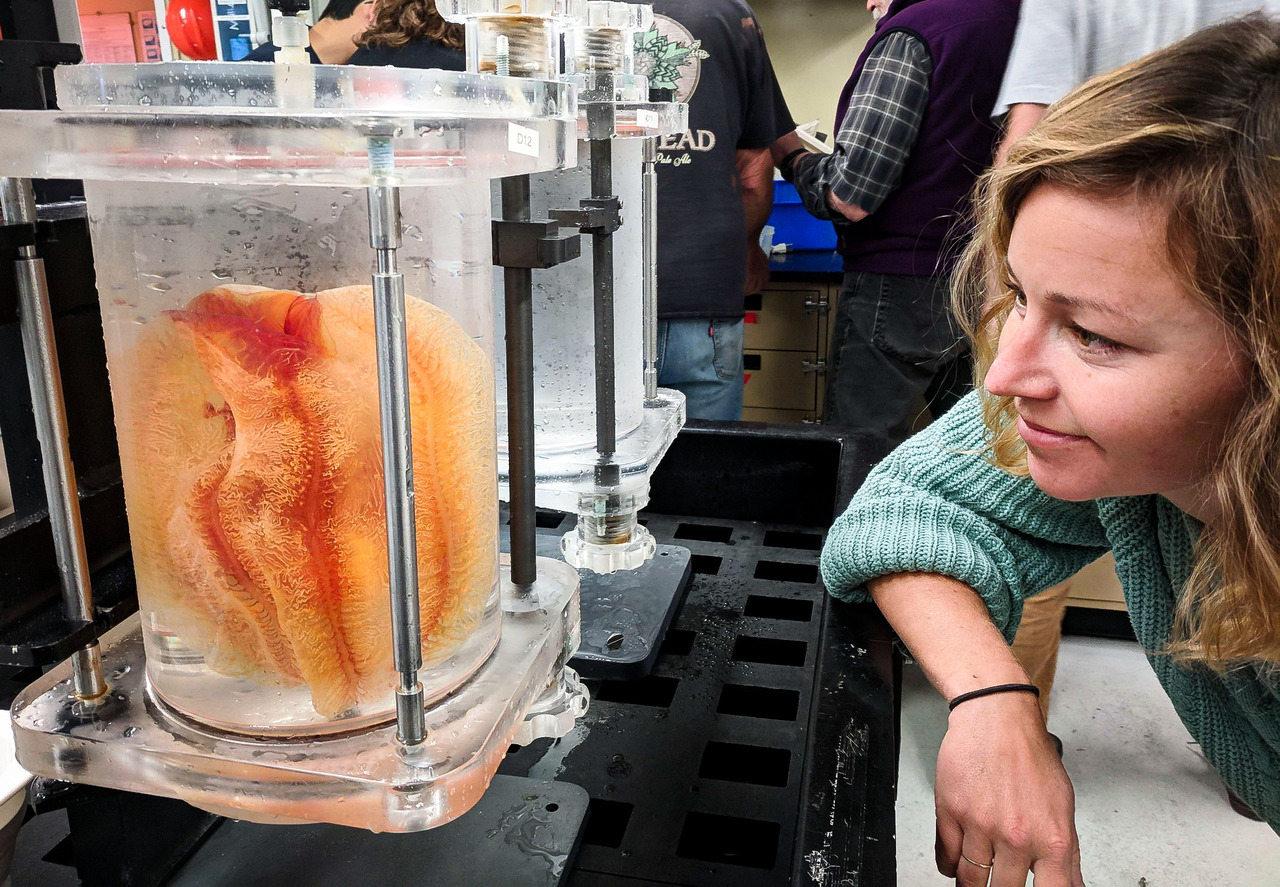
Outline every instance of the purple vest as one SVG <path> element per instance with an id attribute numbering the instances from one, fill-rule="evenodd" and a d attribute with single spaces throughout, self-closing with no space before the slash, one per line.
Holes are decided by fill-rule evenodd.
<path id="1" fill-rule="evenodd" d="M 843 256 L 845 270 L 921 276 L 950 273 L 958 253 L 971 231 L 967 201 L 976 178 L 992 161 L 999 129 L 990 119 L 1009 54 L 1018 16 L 1019 0 L 895 0 L 878 24 L 842 93 L 836 116 L 837 126 L 842 122 L 852 93 L 872 49 L 892 31 L 909 31 L 925 43 L 933 61 L 928 101 L 916 143 L 906 163 L 900 184 L 876 211 L 858 223 L 837 226 L 839 253 Z"/>

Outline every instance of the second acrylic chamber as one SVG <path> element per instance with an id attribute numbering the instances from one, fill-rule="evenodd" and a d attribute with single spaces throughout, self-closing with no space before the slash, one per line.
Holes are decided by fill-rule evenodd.
<path id="1" fill-rule="evenodd" d="M 537 355 L 534 370 L 535 394 L 535 433 L 538 453 L 545 454 L 568 452 L 594 446 L 596 433 L 595 350 L 593 268 L 588 248 L 584 247 L 584 256 L 534 276 L 534 332 Z M 641 283 L 644 275 L 641 221 L 643 144 L 641 139 L 619 139 L 613 143 L 611 183 L 623 206 L 623 225 L 614 236 L 614 329 L 616 434 L 621 438 L 636 430 L 642 422 L 644 407 Z M 579 147 L 580 162 L 575 168 L 531 177 L 531 205 L 533 218 L 547 218 L 553 210 L 575 207 L 582 198 L 591 194 L 591 171 L 585 148 Z M 499 387 L 499 444 L 505 448 L 505 391 Z M 499 377 L 505 379 L 505 355 L 498 353 Z M 501 287 L 496 298 L 496 312 L 502 316 Z"/>

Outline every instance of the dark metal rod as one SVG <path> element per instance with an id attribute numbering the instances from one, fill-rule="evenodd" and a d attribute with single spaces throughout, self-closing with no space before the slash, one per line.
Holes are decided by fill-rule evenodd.
<path id="1" fill-rule="evenodd" d="M 596 424 L 597 449 L 601 459 L 611 459 L 616 450 L 616 416 L 614 267 L 613 234 L 604 230 L 595 230 L 592 235 L 594 306 Z M 591 189 L 593 199 L 612 197 L 612 144 L 610 139 L 590 140 Z"/>
<path id="2" fill-rule="evenodd" d="M 530 269 L 505 267 L 503 271 L 506 336 L 506 371 L 508 420 L 508 462 L 512 582 L 518 588 L 530 588 L 537 579 L 535 481 L 532 273 Z M 524 175 L 501 179 L 502 211 L 504 219 L 510 221 L 530 221 L 530 177 Z"/>
<path id="3" fill-rule="evenodd" d="M 23 246 L 15 263 L 21 333 L 36 427 L 42 456 L 42 469 L 59 572 L 64 612 L 69 620 L 81 622 L 93 622 L 92 592 L 80 511 L 77 482 L 69 448 L 69 436 L 44 263 L 31 246 Z M 102 698 L 108 689 L 102 673 L 99 647 L 96 640 L 72 654 L 74 693 L 82 701 Z M 30 179 L 0 178 L 0 213 L 8 224 L 34 224 L 37 216 Z"/>
<path id="4" fill-rule="evenodd" d="M 416 529 L 404 283 L 396 261 L 400 241 L 399 190 L 385 179 L 376 179 L 368 191 L 370 243 L 375 252 L 377 269 L 372 278 L 375 315 L 376 347 L 383 456 L 394 663 L 400 679 L 397 691 L 397 735 L 402 743 L 412 747 L 425 741 L 424 693 L 417 674 L 422 665 L 416 542 Z M 371 160 L 378 172 L 378 156 L 389 165 L 389 160 L 371 146 Z"/>

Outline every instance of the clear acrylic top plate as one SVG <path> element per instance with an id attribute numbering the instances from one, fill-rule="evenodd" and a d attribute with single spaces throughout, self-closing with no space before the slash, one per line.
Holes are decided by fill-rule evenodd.
<path id="1" fill-rule="evenodd" d="M 390 139 L 399 184 L 442 184 L 465 178 L 493 178 L 560 168 L 575 163 L 577 109 L 574 89 L 566 83 L 455 72 L 378 67 L 186 62 L 138 65 L 85 65 L 60 67 L 55 73 L 60 111 L 0 111 L 0 140 L 8 149 L 0 159 L 0 176 L 210 183 L 277 183 L 295 185 L 359 185 L 369 182 L 369 139 Z"/>

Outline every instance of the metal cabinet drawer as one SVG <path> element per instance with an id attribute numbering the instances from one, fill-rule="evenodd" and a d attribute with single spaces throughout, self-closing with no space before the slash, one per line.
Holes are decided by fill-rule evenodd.
<path id="1" fill-rule="evenodd" d="M 745 299 L 746 314 L 744 328 L 744 345 L 748 349 L 815 352 L 819 350 L 821 335 L 826 327 L 826 317 L 829 307 L 826 285 L 785 286 L 777 285 Z"/>
<path id="2" fill-rule="evenodd" d="M 826 366 L 815 359 L 813 351 L 756 351 L 744 349 L 744 368 L 745 374 L 744 407 L 813 411 L 818 407 L 818 378 Z"/>

